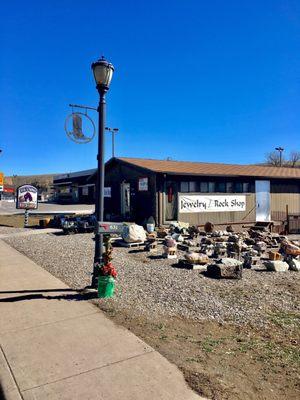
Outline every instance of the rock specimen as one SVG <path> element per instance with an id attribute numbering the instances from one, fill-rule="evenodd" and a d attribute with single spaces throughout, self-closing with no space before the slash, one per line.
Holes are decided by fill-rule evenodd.
<path id="1" fill-rule="evenodd" d="M 218 261 L 218 262 L 214 264 L 208 265 L 207 270 L 207 275 L 212 278 L 219 279 L 241 279 L 242 277 L 242 262 L 238 260 L 227 258 L 223 258 Z"/>
<path id="2" fill-rule="evenodd" d="M 282 261 L 275 261 L 267 260 L 269 261 L 265 261 L 264 264 L 267 269 L 267 270 L 271 271 L 280 272 L 285 272 L 289 269 L 289 265 L 286 262 Z"/>
<path id="3" fill-rule="evenodd" d="M 206 233 L 212 233 L 214 230 L 214 224 L 210 222 L 206 222 L 204 226 L 204 229 Z"/>
<path id="4" fill-rule="evenodd" d="M 135 224 L 125 225 L 123 232 L 122 233 L 122 237 L 125 242 L 129 243 L 140 242 L 144 242 L 146 239 L 146 233 L 143 227 L 139 225 Z"/>
<path id="5" fill-rule="evenodd" d="M 177 245 L 176 240 L 171 237 L 166 237 L 165 240 L 165 246 L 168 247 L 176 247 Z"/>
<path id="6" fill-rule="evenodd" d="M 290 270 L 300 272 L 300 260 L 295 258 L 290 257 L 285 260 L 288 263 L 289 267 Z"/>
<path id="7" fill-rule="evenodd" d="M 190 252 L 185 253 L 184 256 L 185 260 L 191 264 L 197 264 L 201 265 L 206 264 L 209 262 L 209 257 L 208 259 L 207 255 L 189 251 Z"/>
<path id="8" fill-rule="evenodd" d="M 293 244 L 289 241 L 287 240 L 283 240 L 281 244 L 281 252 L 284 252 L 285 254 L 295 256 L 295 257 L 300 255 L 300 248 L 297 246 Z"/>

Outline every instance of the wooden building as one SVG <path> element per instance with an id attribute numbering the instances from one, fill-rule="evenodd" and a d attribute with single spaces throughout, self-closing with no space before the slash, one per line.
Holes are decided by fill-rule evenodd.
<path id="1" fill-rule="evenodd" d="M 171 221 L 181 221 L 201 225 L 208 221 L 218 224 L 275 220 L 282 221 L 286 219 L 287 209 L 290 214 L 300 214 L 300 169 L 292 168 L 249 165 L 235 165 L 211 163 L 188 162 L 131 158 L 112 158 L 106 163 L 105 180 L 105 212 L 106 218 L 114 220 L 128 220 L 141 223 L 152 216 L 158 224 L 165 224 Z M 89 170 L 81 173 L 69 174 L 62 179 L 55 179 L 54 185 L 72 191 L 72 201 L 85 202 L 94 202 L 95 184 L 95 170 Z"/>

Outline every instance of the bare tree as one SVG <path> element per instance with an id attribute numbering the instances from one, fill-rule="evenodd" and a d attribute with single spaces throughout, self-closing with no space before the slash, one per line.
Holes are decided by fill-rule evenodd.
<path id="1" fill-rule="evenodd" d="M 283 167 L 290 167 L 295 168 L 300 167 L 300 151 L 292 151 L 289 156 L 286 160 L 282 154 L 282 158 L 280 161 L 280 153 L 277 151 L 273 151 L 266 154 L 265 161 L 267 165 L 277 166 L 278 167 L 280 166 L 280 162 Z"/>
<path id="2" fill-rule="evenodd" d="M 277 151 L 273 151 L 266 154 L 266 163 L 269 165 L 278 166 L 279 168 L 280 164 L 280 155 Z M 283 157 L 282 158 L 282 165 L 286 164 L 285 163 L 285 161 Z"/>
<path id="3" fill-rule="evenodd" d="M 290 153 L 289 160 L 289 166 L 294 168 L 295 167 L 300 166 L 300 151 L 293 151 Z"/>

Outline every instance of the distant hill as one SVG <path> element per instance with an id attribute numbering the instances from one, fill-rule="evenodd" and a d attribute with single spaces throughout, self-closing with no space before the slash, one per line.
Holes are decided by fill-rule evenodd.
<path id="1" fill-rule="evenodd" d="M 51 196 L 53 193 L 53 180 L 55 176 L 60 174 L 42 174 L 38 175 L 22 175 L 4 176 L 4 184 L 11 186 L 16 190 L 18 186 L 26 184 L 30 184 L 35 186 L 39 189 L 39 193 L 47 197 Z"/>

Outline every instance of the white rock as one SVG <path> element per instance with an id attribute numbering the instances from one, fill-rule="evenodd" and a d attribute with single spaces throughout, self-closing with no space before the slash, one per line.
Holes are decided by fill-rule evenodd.
<path id="1" fill-rule="evenodd" d="M 282 261 L 275 261 L 267 260 L 269 261 L 265 261 L 264 264 L 267 269 L 267 270 L 271 271 L 280 272 L 284 272 L 288 271 L 289 267 L 289 266 L 286 262 Z"/>
<path id="2" fill-rule="evenodd" d="M 125 225 L 123 232 L 122 233 L 122 237 L 125 242 L 129 243 L 140 242 L 144 242 L 146 239 L 146 233 L 143 227 L 139 225 L 135 224 Z"/>
<path id="3" fill-rule="evenodd" d="M 243 262 L 236 259 L 230 258 L 221 258 L 221 260 L 217 262 L 227 266 L 238 266 L 243 264 Z"/>
<path id="4" fill-rule="evenodd" d="M 300 260 L 295 259 L 291 259 L 287 261 L 290 270 L 300 272 Z"/>
<path id="5" fill-rule="evenodd" d="M 173 235 L 172 233 L 172 238 L 177 241 L 179 242 L 183 242 L 184 240 L 183 236 L 181 234 L 175 233 Z"/>

